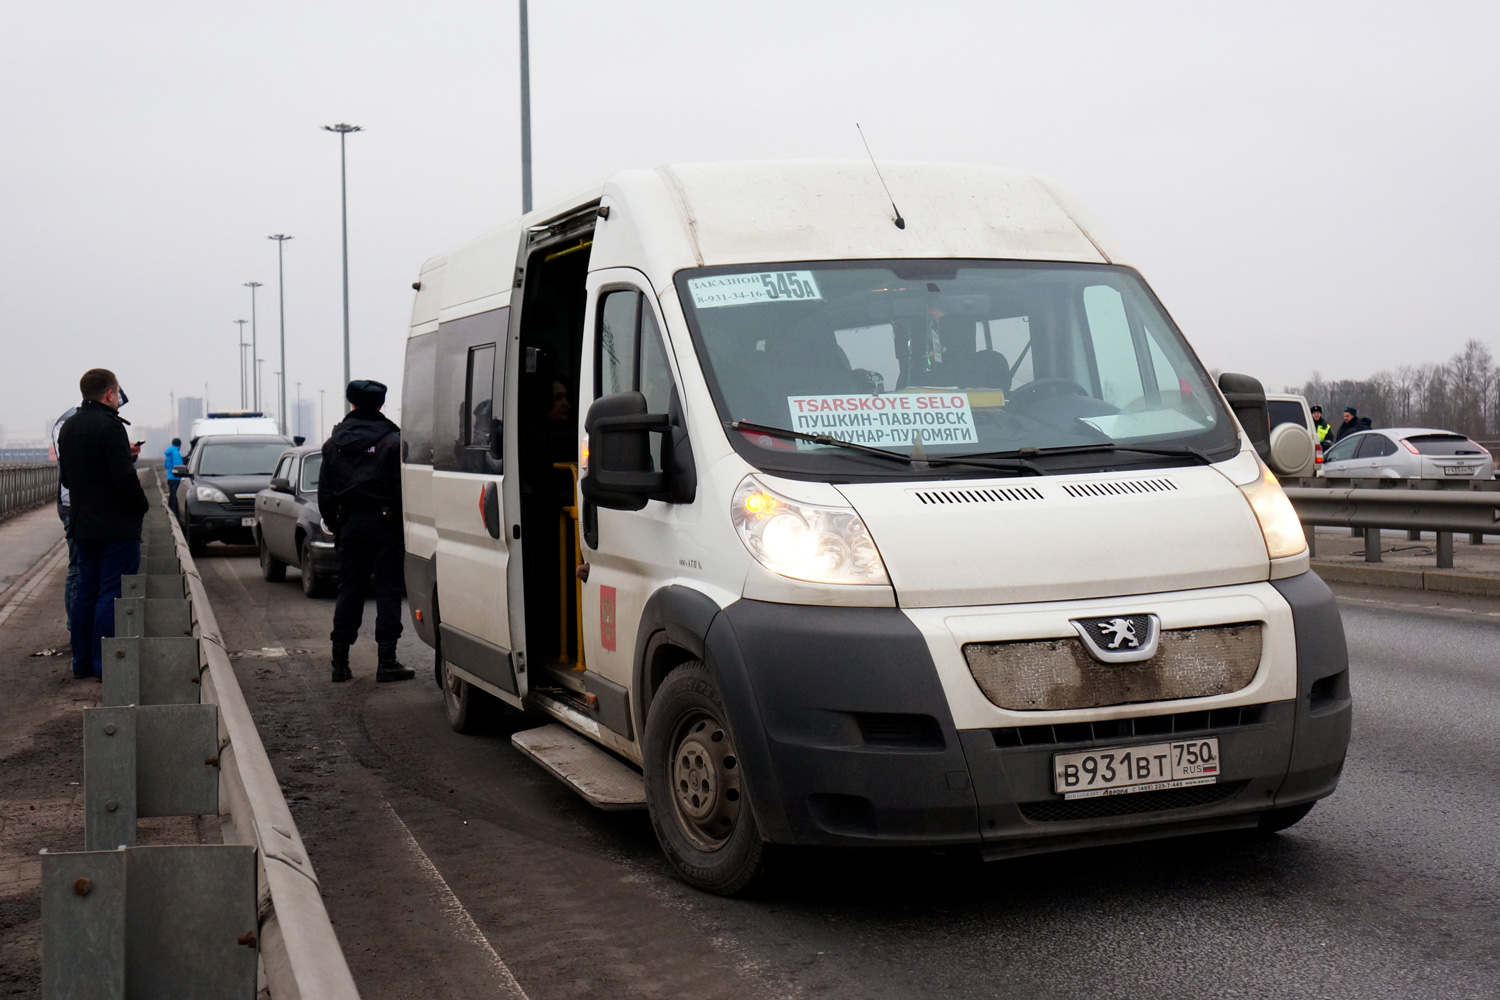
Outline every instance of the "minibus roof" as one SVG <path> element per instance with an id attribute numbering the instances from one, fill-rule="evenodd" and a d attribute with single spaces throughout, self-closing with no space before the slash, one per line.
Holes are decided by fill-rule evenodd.
<path id="1" fill-rule="evenodd" d="M 611 208 L 607 226 L 625 238 L 597 239 L 589 269 L 626 265 L 646 270 L 660 289 L 677 270 L 694 267 L 808 260 L 904 258 L 964 258 L 1126 263 L 1123 252 L 1081 204 L 1050 178 L 991 166 L 893 161 L 879 164 L 889 196 L 869 159 L 842 161 L 758 161 L 674 164 L 622 172 L 425 262 L 422 280 L 441 301 L 421 303 L 427 288 L 420 289 L 414 323 L 490 291 L 472 286 L 467 274 L 510 273 L 500 262 L 515 255 L 521 230 L 539 227 L 595 202 Z M 465 273 L 430 282 L 426 276 L 452 260 Z M 905 227 L 896 226 L 891 200 L 900 210 Z"/>

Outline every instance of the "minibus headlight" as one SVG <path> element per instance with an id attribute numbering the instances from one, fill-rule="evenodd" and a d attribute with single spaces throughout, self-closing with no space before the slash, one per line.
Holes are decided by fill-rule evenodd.
<path id="1" fill-rule="evenodd" d="M 743 543 L 762 566 L 779 575 L 817 583 L 888 586 L 890 582 L 878 550 L 861 518 L 852 508 L 816 506 L 793 501 L 767 489 L 753 477 L 746 477 L 737 489 L 732 504 L 732 520 Z"/>
<path id="2" fill-rule="evenodd" d="M 223 492 L 218 489 L 211 486 L 200 485 L 196 487 L 196 499 L 201 502 L 226 503 L 230 502 L 228 496 Z"/>
<path id="3" fill-rule="evenodd" d="M 1299 554 L 1306 549 L 1306 540 L 1302 526 L 1294 508 L 1271 469 L 1263 467 L 1263 478 L 1241 487 L 1258 520 L 1270 558 L 1277 559 Z"/>

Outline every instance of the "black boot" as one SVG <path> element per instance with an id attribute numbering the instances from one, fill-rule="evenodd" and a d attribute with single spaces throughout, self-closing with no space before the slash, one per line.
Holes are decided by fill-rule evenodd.
<path id="1" fill-rule="evenodd" d="M 348 681 L 352 678 L 352 672 L 349 666 L 349 653 L 350 645 L 346 643 L 334 642 L 332 648 L 332 682 L 336 683 Z"/>
<path id="2" fill-rule="evenodd" d="M 409 680 L 415 676 L 414 670 L 401 664 L 396 657 L 396 641 L 378 643 L 378 660 L 376 678 L 377 682 L 389 682 Z"/>

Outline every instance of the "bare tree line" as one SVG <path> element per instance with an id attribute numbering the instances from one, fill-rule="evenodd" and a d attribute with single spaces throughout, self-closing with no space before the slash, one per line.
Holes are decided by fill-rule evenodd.
<path id="1" fill-rule="evenodd" d="M 1360 380 L 1325 380 L 1317 370 L 1306 384 L 1286 388 L 1286 392 L 1302 395 L 1311 403 L 1323 405 L 1325 419 L 1337 428 L 1344 406 L 1354 406 L 1362 417 L 1371 417 L 1374 426 L 1425 426 L 1456 431 L 1474 438 L 1493 439 L 1500 436 L 1500 371 L 1487 344 L 1471 338 L 1461 350 L 1444 363 L 1401 365 Z"/>

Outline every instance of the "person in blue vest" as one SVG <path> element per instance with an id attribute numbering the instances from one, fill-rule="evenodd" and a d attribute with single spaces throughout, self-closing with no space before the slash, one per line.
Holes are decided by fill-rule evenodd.
<path id="1" fill-rule="evenodd" d="M 180 438 L 174 437 L 170 445 L 165 451 L 165 467 L 169 490 L 169 507 L 175 513 L 177 509 L 176 500 L 179 487 L 180 479 L 173 471 L 176 466 L 185 464 L 180 448 L 181 444 Z"/>

